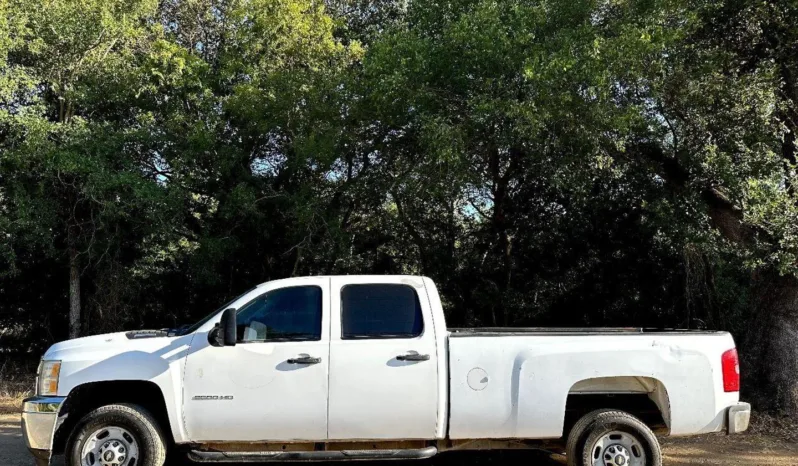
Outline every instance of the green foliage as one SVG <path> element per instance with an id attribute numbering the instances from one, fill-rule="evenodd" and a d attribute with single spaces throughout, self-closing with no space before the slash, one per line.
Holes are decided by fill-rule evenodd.
<path id="1" fill-rule="evenodd" d="M 86 332 L 100 332 L 124 326 L 166 326 L 191 321 L 254 283 L 292 275 L 338 273 L 419 273 L 439 282 L 452 325 L 604 325 L 711 326 L 743 332 L 752 314 L 757 276 L 795 277 L 798 254 L 795 139 L 798 60 L 793 4 L 786 2 L 754 3 L 738 0 L 518 0 L 390 1 L 232 0 L 132 1 L 0 0 L 0 292 L 1 326 L 13 323 L 35 330 L 35 344 L 62 338 L 68 305 L 66 284 L 70 265 L 80 265 Z"/>

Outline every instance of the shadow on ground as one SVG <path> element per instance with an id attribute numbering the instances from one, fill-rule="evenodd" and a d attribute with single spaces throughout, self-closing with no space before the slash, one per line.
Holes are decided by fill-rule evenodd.
<path id="1" fill-rule="evenodd" d="M 562 466 L 566 463 L 551 458 L 549 453 L 532 450 L 517 450 L 515 451 L 485 451 L 451 452 L 441 454 L 429 460 L 399 461 L 384 461 L 352 462 L 347 463 L 367 466 L 486 466 L 490 465 L 503 466 Z M 201 463 L 193 463 L 186 461 L 170 463 L 166 466 L 183 466 L 198 465 Z M 264 463 L 259 466 L 292 466 L 298 463 Z M 332 462 L 330 463 L 313 463 L 319 466 L 341 466 L 346 463 Z"/>
<path id="2" fill-rule="evenodd" d="M 488 451 L 446 452 L 428 460 L 352 462 L 346 463 L 339 462 L 321 463 L 312 463 L 319 466 L 341 466 L 345 464 L 354 464 L 366 466 L 488 466 L 492 465 L 499 466 L 563 466 L 566 462 L 550 458 L 550 454 L 542 451 L 530 450 L 500 451 Z M 170 463 L 166 466 L 195 466 L 202 463 L 192 463 L 185 460 Z M 258 466 L 293 466 L 298 463 L 263 463 Z"/>
<path id="3" fill-rule="evenodd" d="M 429 460 L 415 461 L 368 462 L 368 466 L 486 466 L 490 465 L 505 466 L 554 466 L 564 464 L 549 458 L 549 454 L 543 452 L 526 450 L 528 451 L 495 451 L 473 452 L 453 452 L 442 454 Z M 19 415 L 2 415 L 0 419 L 0 466 L 30 466 L 34 464 L 32 457 L 27 450 L 21 432 Z M 175 461 L 166 466 L 183 466 L 194 464 L 187 461 Z M 55 466 L 64 466 L 63 457 L 55 457 L 51 464 Z M 319 466 L 341 466 L 341 463 L 318 463 Z M 270 466 L 279 466 L 275 463 L 266 463 Z"/>
<path id="4" fill-rule="evenodd" d="M 19 417 L 15 415 L 0 415 L 0 465 L 5 466 L 24 466 L 32 465 L 33 461 L 25 446 L 24 440 L 21 434 Z"/>

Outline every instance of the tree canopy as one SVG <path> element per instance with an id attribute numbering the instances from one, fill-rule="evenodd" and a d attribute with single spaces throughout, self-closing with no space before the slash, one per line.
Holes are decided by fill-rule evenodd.
<path id="1" fill-rule="evenodd" d="M 175 326 L 191 322 L 255 283 L 293 275 L 365 273 L 427 274 L 439 284 L 450 326 L 653 326 L 729 329 L 741 347 L 744 373 L 760 406 L 798 413 L 798 341 L 798 217 L 795 132 L 798 121 L 798 30 L 793 24 L 798 7 L 788 1 L 698 0 L 327 0 L 124 0 L 0 0 L 0 326 L 3 353 L 34 359 L 47 344 L 71 336 L 130 328 Z"/>

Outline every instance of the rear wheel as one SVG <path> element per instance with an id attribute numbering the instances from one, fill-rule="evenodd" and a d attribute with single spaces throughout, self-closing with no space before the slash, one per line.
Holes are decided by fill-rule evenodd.
<path id="1" fill-rule="evenodd" d="M 637 418 L 623 411 L 611 410 L 600 410 L 588 414 L 577 422 L 568 438 L 567 449 L 569 466 L 662 466 L 662 461 L 659 443 L 650 428 Z"/>
<path id="2" fill-rule="evenodd" d="M 66 459 L 68 466 L 163 466 L 165 462 L 166 449 L 163 435 L 157 423 L 149 413 L 140 406 L 125 404 L 113 404 L 98 408 L 84 416 L 79 423 L 67 444 Z"/>

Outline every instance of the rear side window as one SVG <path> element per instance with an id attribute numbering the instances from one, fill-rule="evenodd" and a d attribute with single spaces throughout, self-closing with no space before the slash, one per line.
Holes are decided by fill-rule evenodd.
<path id="1" fill-rule="evenodd" d="M 345 286 L 341 291 L 342 307 L 342 339 L 382 338 L 409 338 L 416 337 L 422 334 L 424 327 L 420 303 L 416 292 L 411 286 L 392 284 L 359 284 Z"/>
<path id="2" fill-rule="evenodd" d="M 270 341 L 312 341 L 321 339 L 322 309 L 322 290 L 317 286 L 298 286 L 271 290 L 259 296 L 240 308 L 237 313 L 238 341 L 243 342 Z"/>

